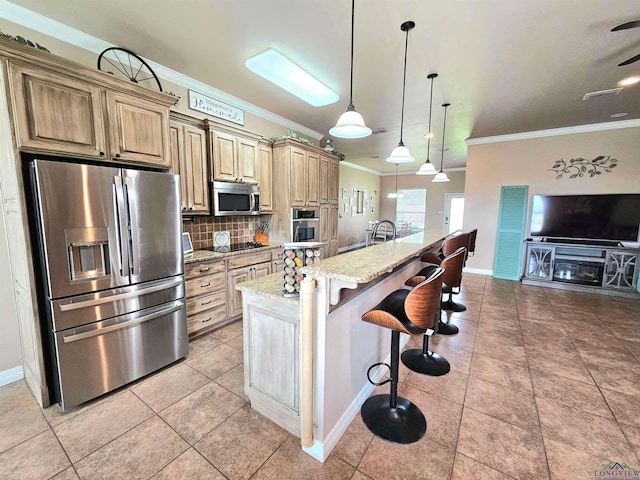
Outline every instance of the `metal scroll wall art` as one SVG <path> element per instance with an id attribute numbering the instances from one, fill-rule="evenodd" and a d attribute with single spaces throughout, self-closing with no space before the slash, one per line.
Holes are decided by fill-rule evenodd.
<path id="1" fill-rule="evenodd" d="M 563 159 L 557 160 L 549 171 L 553 171 L 557 173 L 556 180 L 562 179 L 565 174 L 571 179 L 589 176 L 590 179 L 605 172 L 612 172 L 617 165 L 618 160 L 610 156 L 598 156 L 591 160 L 583 158 L 578 158 L 567 160 Z"/>

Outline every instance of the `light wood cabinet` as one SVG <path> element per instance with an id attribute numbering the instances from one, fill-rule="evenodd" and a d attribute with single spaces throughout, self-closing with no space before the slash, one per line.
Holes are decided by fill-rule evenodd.
<path id="1" fill-rule="evenodd" d="M 328 195 L 329 203 L 338 205 L 339 199 L 339 160 L 336 158 L 330 158 L 329 162 L 328 181 Z"/>
<path id="2" fill-rule="evenodd" d="M 329 202 L 329 167 L 330 161 L 328 157 L 323 156 L 320 158 L 319 175 L 319 200 L 321 205 Z"/>
<path id="3" fill-rule="evenodd" d="M 326 244 L 325 247 L 327 246 L 330 239 L 330 226 L 329 205 L 324 205 L 320 207 L 320 218 L 320 241 Z"/>
<path id="4" fill-rule="evenodd" d="M 211 181 L 220 181 L 241 182 L 254 184 L 258 183 L 256 167 L 258 155 L 258 142 L 261 136 L 246 131 L 216 124 L 209 120 L 205 120 L 210 132 L 211 174 Z"/>
<path id="5" fill-rule="evenodd" d="M 235 286 L 240 283 L 259 278 L 272 273 L 272 261 L 271 252 L 267 251 L 256 254 L 245 255 L 233 257 L 228 260 L 227 283 L 228 300 L 227 303 L 227 313 L 229 318 L 242 314 L 242 295 L 240 291 L 236 290 Z"/>
<path id="6" fill-rule="evenodd" d="M 187 325 L 189 337 L 193 338 L 225 323 L 227 318 L 226 311 L 226 301 L 227 293 L 226 288 L 225 265 L 223 260 L 214 260 L 190 264 L 185 267 L 185 285 L 186 293 L 185 298 L 187 313 Z"/>
<path id="7" fill-rule="evenodd" d="M 170 124 L 171 154 L 172 172 L 180 174 L 182 197 L 182 212 L 186 215 L 208 215 L 210 211 L 209 194 L 208 190 L 206 130 L 196 120 L 190 121 L 185 116 L 177 117 L 172 116 Z"/>
<path id="8" fill-rule="evenodd" d="M 319 178 L 320 158 L 318 154 L 308 152 L 302 149 L 296 148 L 291 148 L 291 177 L 290 181 L 291 189 L 291 196 L 290 198 L 292 207 L 310 207 L 319 206 Z"/>
<path id="9" fill-rule="evenodd" d="M 323 251 L 323 258 L 326 258 L 337 255 L 338 251 L 338 226 L 339 210 L 337 204 L 331 204 L 320 207 L 320 218 L 321 240 L 325 245 Z"/>
<path id="10" fill-rule="evenodd" d="M 61 73 L 47 71 L 16 63 L 11 63 L 11 73 L 16 119 L 18 147 L 74 156 L 84 156 L 161 167 L 170 167 L 168 115 L 169 106 L 105 88 Z"/>
<path id="11" fill-rule="evenodd" d="M 272 180 L 272 149 L 271 144 L 265 141 L 261 141 L 258 146 L 258 155 L 256 168 L 257 170 L 257 179 L 260 190 L 260 213 L 273 213 Z"/>
<path id="12" fill-rule="evenodd" d="M 334 204 L 338 204 L 339 178 L 339 160 L 334 156 L 321 156 L 320 160 L 319 177 L 319 200 L 321 205 L 329 203 Z"/>

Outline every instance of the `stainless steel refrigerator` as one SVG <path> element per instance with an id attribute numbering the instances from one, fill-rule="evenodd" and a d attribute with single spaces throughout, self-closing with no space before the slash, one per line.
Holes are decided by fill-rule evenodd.
<path id="1" fill-rule="evenodd" d="M 185 356 L 188 350 L 185 302 L 184 272 L 181 242 L 180 189 L 178 177 L 168 173 L 36 159 L 29 163 L 34 223 L 41 275 L 39 305 L 43 311 L 43 333 L 48 342 L 48 369 L 56 401 L 65 409 L 84 402 L 150 373 Z"/>

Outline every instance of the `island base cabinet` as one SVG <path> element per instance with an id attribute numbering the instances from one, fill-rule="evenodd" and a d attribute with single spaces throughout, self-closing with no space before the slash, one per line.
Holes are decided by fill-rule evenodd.
<path id="1" fill-rule="evenodd" d="M 283 307 L 282 303 L 259 296 L 243 293 L 243 323 L 245 394 L 249 397 L 252 408 L 296 436 L 300 437 L 299 394 L 299 315 L 297 302 Z"/>

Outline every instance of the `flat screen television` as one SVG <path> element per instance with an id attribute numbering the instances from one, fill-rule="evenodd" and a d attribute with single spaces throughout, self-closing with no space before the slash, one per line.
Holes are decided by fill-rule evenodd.
<path id="1" fill-rule="evenodd" d="M 638 242 L 639 238 L 640 222 L 640 194 L 598 194 L 594 195 L 533 195 L 530 233 L 532 236 L 581 239 L 624 241 Z"/>

